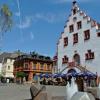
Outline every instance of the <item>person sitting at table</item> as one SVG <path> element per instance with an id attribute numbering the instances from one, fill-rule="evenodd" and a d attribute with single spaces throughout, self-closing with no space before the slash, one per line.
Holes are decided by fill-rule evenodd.
<path id="1" fill-rule="evenodd" d="M 56 79 L 57 78 L 53 78 L 53 83 L 54 85 L 58 85 L 58 83 Z"/>
<path id="2" fill-rule="evenodd" d="M 42 82 L 44 86 L 45 84 L 46 86 L 46 78 L 44 77 Z"/>
<path id="3" fill-rule="evenodd" d="M 59 76 L 57 79 L 56 77 L 57 85 L 61 84 L 59 83 L 61 82 Z"/>
<path id="4" fill-rule="evenodd" d="M 53 85 L 53 82 L 51 78 L 49 78 L 48 81 L 48 85 Z"/>
<path id="5" fill-rule="evenodd" d="M 62 84 L 60 85 L 65 86 L 67 85 L 67 81 L 63 78 L 62 79 Z"/>

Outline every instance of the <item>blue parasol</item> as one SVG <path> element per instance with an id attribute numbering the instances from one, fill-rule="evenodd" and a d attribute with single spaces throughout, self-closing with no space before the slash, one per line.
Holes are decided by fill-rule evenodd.
<path id="1" fill-rule="evenodd" d="M 44 77 L 44 74 L 40 74 L 39 77 L 42 78 Z"/>
<path id="2" fill-rule="evenodd" d="M 86 71 L 78 73 L 78 76 L 81 76 L 86 77 L 84 76 L 91 77 L 95 77 L 97 76 L 93 73 L 88 71 Z"/>
<path id="3" fill-rule="evenodd" d="M 66 76 L 70 76 L 74 77 L 78 76 L 78 73 L 77 72 L 73 72 L 71 73 L 67 73 Z"/>
<path id="4" fill-rule="evenodd" d="M 61 77 L 66 78 L 67 76 L 67 74 L 61 74 Z"/>
<path id="5" fill-rule="evenodd" d="M 54 78 L 61 77 L 61 74 L 59 72 L 58 74 L 54 74 L 53 77 Z"/>
<path id="6" fill-rule="evenodd" d="M 40 78 L 44 78 L 42 77 L 48 78 L 54 76 L 51 74 L 46 73 L 44 74 L 40 74 Z"/>

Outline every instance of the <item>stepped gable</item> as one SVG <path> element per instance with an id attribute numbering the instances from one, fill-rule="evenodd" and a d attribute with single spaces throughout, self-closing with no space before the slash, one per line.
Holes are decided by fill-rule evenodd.
<path id="1" fill-rule="evenodd" d="M 64 28 L 64 32 L 61 32 L 60 38 L 59 39 L 57 43 L 58 45 L 61 38 L 62 39 L 63 36 L 62 36 L 65 32 L 66 28 L 68 28 L 68 24 L 72 19 L 69 18 L 73 17 L 73 21 L 77 21 L 78 20 L 77 17 L 78 15 L 83 17 L 84 18 L 82 19 L 87 21 L 87 24 L 92 23 L 90 24 L 92 29 L 93 28 L 95 27 L 97 30 L 98 31 L 100 31 L 100 23 L 99 23 L 86 14 L 84 11 L 82 11 L 78 5 L 78 3 L 74 0 L 73 3 L 71 11 L 71 15 L 70 13 L 67 20 L 65 23 Z M 73 13 L 74 13 L 74 14 L 73 15 Z M 69 32 L 68 31 L 68 33 L 69 33 Z"/>

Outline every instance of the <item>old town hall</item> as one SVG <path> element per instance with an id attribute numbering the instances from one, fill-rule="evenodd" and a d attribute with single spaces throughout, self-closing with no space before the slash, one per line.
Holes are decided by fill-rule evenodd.
<path id="1" fill-rule="evenodd" d="M 99 77 L 100 75 L 100 24 L 96 21 L 94 20 L 84 12 L 80 9 L 76 1 L 73 1 L 73 3 L 71 11 L 67 21 L 66 20 L 66 25 L 64 27 L 64 32 L 61 32 L 61 35 L 58 41 L 57 46 L 57 62 L 58 70 L 64 72 L 62 73 L 66 73 L 66 71 L 71 71 L 69 70 L 78 71 L 76 72 L 87 70 L 94 73 L 98 73 Z"/>

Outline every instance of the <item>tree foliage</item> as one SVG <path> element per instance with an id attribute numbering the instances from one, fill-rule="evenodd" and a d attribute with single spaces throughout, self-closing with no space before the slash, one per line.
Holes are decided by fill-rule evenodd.
<path id="1" fill-rule="evenodd" d="M 2 33 L 6 32 L 11 29 L 12 25 L 12 13 L 9 8 L 8 5 L 4 4 L 3 4 L 0 9 L 0 33 L 4 34 Z"/>
<path id="2" fill-rule="evenodd" d="M 23 78 L 27 75 L 23 72 L 17 72 L 16 75 L 17 78 Z"/>
<path id="3" fill-rule="evenodd" d="M 0 79 L 2 77 L 1 73 L 0 75 Z"/>

